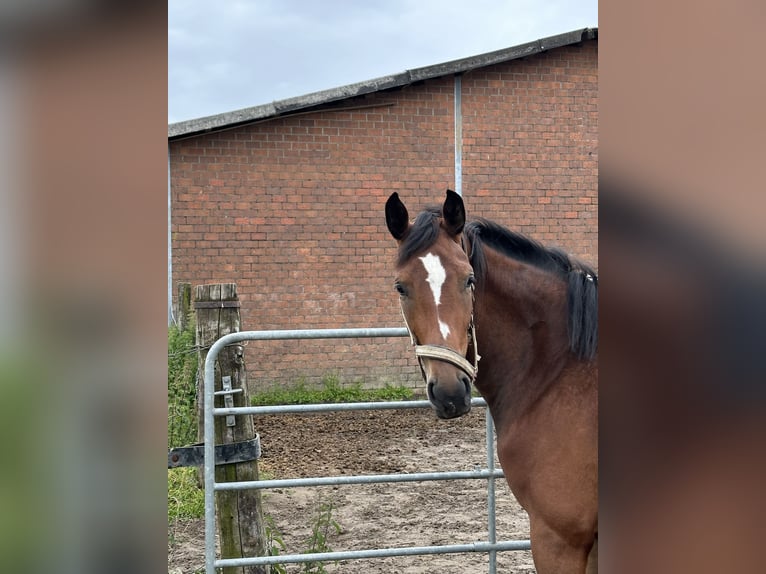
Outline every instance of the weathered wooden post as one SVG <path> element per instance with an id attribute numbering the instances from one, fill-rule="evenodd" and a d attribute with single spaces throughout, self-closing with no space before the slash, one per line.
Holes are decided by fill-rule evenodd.
<path id="1" fill-rule="evenodd" d="M 177 324 L 180 331 L 185 331 L 190 318 L 191 304 L 191 284 L 189 283 L 180 282 L 177 286 L 177 293 L 176 316 Z"/>
<path id="2" fill-rule="evenodd" d="M 259 490 L 221 491 L 216 493 L 216 503 L 222 558 L 234 558 L 249 556 L 263 556 L 267 554 L 267 545 Z M 208 349 L 220 336 L 240 330 L 239 302 L 235 283 L 195 286 L 195 305 L 197 326 L 196 341 L 199 351 L 200 372 L 204 372 L 204 364 Z M 231 345 L 220 352 L 216 361 L 215 376 L 215 391 L 232 390 L 232 394 L 216 395 L 216 406 L 249 406 L 249 398 L 242 345 Z M 244 443 L 253 439 L 256 435 L 251 415 L 215 417 L 216 444 Z M 258 479 L 258 460 L 228 464 L 216 464 L 216 482 L 249 481 Z M 270 566 L 224 568 L 225 574 L 269 574 Z M 203 417 L 199 416 L 199 430 L 200 440 L 203 435 Z M 200 407 L 199 414 L 202 414 L 202 389 L 198 393 Z"/>

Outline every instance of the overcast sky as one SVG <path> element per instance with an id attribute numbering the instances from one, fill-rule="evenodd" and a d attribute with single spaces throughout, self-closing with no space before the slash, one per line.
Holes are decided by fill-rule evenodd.
<path id="1" fill-rule="evenodd" d="M 213 115 L 353 83 L 513 46 L 545 37 L 598 25 L 597 0 L 168 0 L 168 123 Z"/>

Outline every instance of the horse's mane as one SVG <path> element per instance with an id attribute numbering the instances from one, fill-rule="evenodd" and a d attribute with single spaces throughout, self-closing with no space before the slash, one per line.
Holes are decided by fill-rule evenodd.
<path id="1" fill-rule="evenodd" d="M 506 256 L 557 275 L 567 281 L 568 311 L 568 327 L 570 348 L 580 359 L 592 359 L 596 354 L 598 343 L 598 278 L 594 270 L 584 263 L 571 257 L 558 248 L 549 248 L 523 235 L 511 231 L 489 220 L 479 218 L 467 223 L 464 233 L 471 246 L 469 257 L 475 275 L 480 283 L 486 276 L 487 266 L 483 246 L 487 245 Z"/>

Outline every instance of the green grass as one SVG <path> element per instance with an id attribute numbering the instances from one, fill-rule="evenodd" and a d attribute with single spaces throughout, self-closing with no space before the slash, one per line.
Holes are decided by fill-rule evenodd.
<path id="1" fill-rule="evenodd" d="M 193 467 L 168 469 L 168 519 L 169 523 L 179 519 L 189 519 L 200 518 L 204 516 L 204 491 L 199 488 L 197 480 L 197 469 Z"/>
<path id="2" fill-rule="evenodd" d="M 360 382 L 342 386 L 336 376 L 325 376 L 320 387 L 308 387 L 304 381 L 300 381 L 290 387 L 277 387 L 260 392 L 251 397 L 251 405 L 256 406 L 308 404 L 362 402 L 408 400 L 412 398 L 413 392 L 410 388 L 386 384 L 384 388 L 370 389 L 365 389 Z"/>
<path id="3" fill-rule="evenodd" d="M 196 407 L 198 359 L 195 344 L 194 321 L 189 321 L 188 327 L 183 332 L 174 326 L 168 328 L 168 448 L 183 446 L 196 442 L 198 425 Z"/>
<path id="4" fill-rule="evenodd" d="M 190 320 L 186 330 L 182 331 L 173 326 L 168 329 L 168 448 L 183 446 L 194 443 L 197 437 L 196 392 L 197 380 L 197 352 L 195 347 L 194 320 Z M 192 519 L 204 517 L 204 491 L 198 486 L 197 469 L 193 467 L 180 468 L 168 469 L 168 518 L 169 524 L 178 519 Z"/>

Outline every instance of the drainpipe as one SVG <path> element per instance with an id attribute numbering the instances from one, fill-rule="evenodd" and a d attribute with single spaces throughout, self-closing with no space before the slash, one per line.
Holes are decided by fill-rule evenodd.
<path id="1" fill-rule="evenodd" d="M 172 252 L 171 229 L 171 189 L 170 166 L 170 146 L 168 146 L 168 168 L 168 192 L 167 199 L 168 203 L 167 208 L 167 274 L 167 287 L 168 291 L 167 294 L 168 326 L 175 324 L 175 320 L 173 316 L 172 295 Z"/>
<path id="2" fill-rule="evenodd" d="M 462 149 L 463 145 L 462 140 L 462 107 L 461 103 L 462 81 L 462 77 L 459 73 L 454 76 L 454 112 L 455 134 L 454 154 L 455 156 L 454 190 L 458 195 L 462 196 Z"/>

